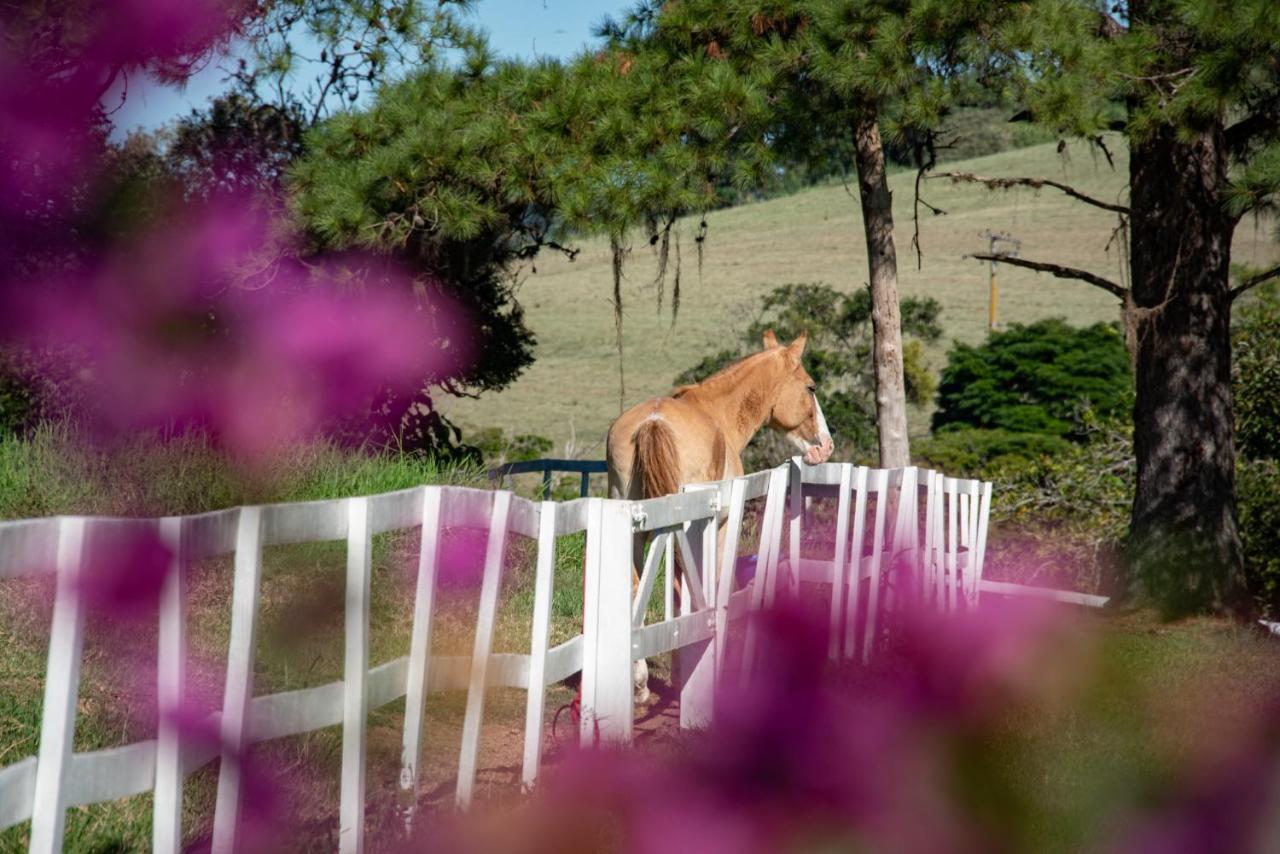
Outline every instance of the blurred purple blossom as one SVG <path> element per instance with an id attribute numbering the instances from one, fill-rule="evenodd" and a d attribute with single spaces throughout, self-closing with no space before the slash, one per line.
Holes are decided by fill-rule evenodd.
<path id="1" fill-rule="evenodd" d="M 157 613 L 160 592 L 172 568 L 172 551 L 157 533 L 131 525 L 127 527 L 99 526 L 87 551 L 84 564 L 76 578 L 78 594 L 83 597 L 90 612 L 110 622 L 154 619 Z"/>
<path id="2" fill-rule="evenodd" d="M 255 455 L 335 422 L 368 415 L 372 401 L 382 389 L 409 390 L 455 375 L 466 367 L 467 326 L 463 314 L 441 296 L 418 297 L 411 277 L 387 263 L 364 263 L 356 279 L 346 259 L 304 262 L 278 245 L 277 225 L 251 205 L 226 203 L 147 234 L 133 244 L 118 248 L 92 272 L 62 274 L 57 281 L 11 296 L 7 309 L 24 320 L 23 335 L 30 340 L 72 348 L 86 359 L 97 425 L 111 433 L 139 428 L 193 424 L 211 429 L 236 451 Z"/>

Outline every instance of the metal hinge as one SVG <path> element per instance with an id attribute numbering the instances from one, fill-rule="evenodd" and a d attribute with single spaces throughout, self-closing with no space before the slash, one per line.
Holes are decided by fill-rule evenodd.
<path id="1" fill-rule="evenodd" d="M 647 515 L 639 504 L 632 504 L 630 511 L 633 531 L 638 531 L 642 529 L 647 521 L 648 517 Z"/>

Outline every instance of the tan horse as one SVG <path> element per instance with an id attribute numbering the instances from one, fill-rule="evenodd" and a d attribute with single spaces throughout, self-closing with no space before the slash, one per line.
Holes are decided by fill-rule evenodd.
<path id="1" fill-rule="evenodd" d="M 740 454 L 755 434 L 766 424 L 790 438 L 809 465 L 825 462 L 834 450 L 832 440 L 816 397 L 814 382 L 800 362 L 807 338 L 803 333 L 788 346 L 780 346 L 771 330 L 764 335 L 763 350 L 736 361 L 700 383 L 675 389 L 670 396 L 653 398 L 626 410 L 610 427 L 607 440 L 609 497 L 636 500 L 676 493 L 682 485 L 735 477 L 745 473 Z M 636 661 L 636 700 L 647 700 L 647 667 L 643 661 Z M 633 554 L 633 570 L 637 584 L 646 538 L 637 536 Z M 719 536 L 723 548 L 723 524 Z"/>

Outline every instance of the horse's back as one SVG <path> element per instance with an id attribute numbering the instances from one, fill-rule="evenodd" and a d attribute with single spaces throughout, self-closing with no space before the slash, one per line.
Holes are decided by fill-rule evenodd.
<path id="1" fill-rule="evenodd" d="M 725 467 L 725 444 L 723 435 L 713 418 L 694 404 L 680 398 L 658 397 L 638 404 L 625 411 L 611 426 L 608 433 L 606 454 L 608 464 L 610 497 L 637 500 L 647 497 L 642 479 L 634 477 L 637 459 L 637 437 L 643 430 L 669 430 L 675 449 L 679 472 L 676 478 L 680 484 L 719 479 Z"/>

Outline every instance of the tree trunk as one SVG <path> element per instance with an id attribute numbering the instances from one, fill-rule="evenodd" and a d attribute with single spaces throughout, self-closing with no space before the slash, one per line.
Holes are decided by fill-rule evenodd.
<path id="1" fill-rule="evenodd" d="M 876 108 L 868 105 L 853 124 L 855 155 L 867 250 L 872 309 L 873 335 L 873 354 L 876 386 L 875 395 L 881 468 L 906 467 L 910 462 L 907 428 L 896 254 L 893 236 L 892 197 L 888 187 Z"/>
<path id="2" fill-rule="evenodd" d="M 1248 607 L 1236 513 L 1231 376 L 1229 265 L 1234 220 L 1223 210 L 1221 194 L 1227 185 L 1228 159 L 1220 124 L 1185 140 L 1173 128 L 1161 128 L 1148 138 L 1131 140 L 1130 172 L 1132 213 L 1131 300 L 1125 311 L 1135 362 L 1134 442 L 1137 465 L 1137 481 L 1130 528 L 1130 565 L 1127 592 L 1137 600 L 1159 604 L 1167 613 L 1214 612 L 1240 613 Z"/>

